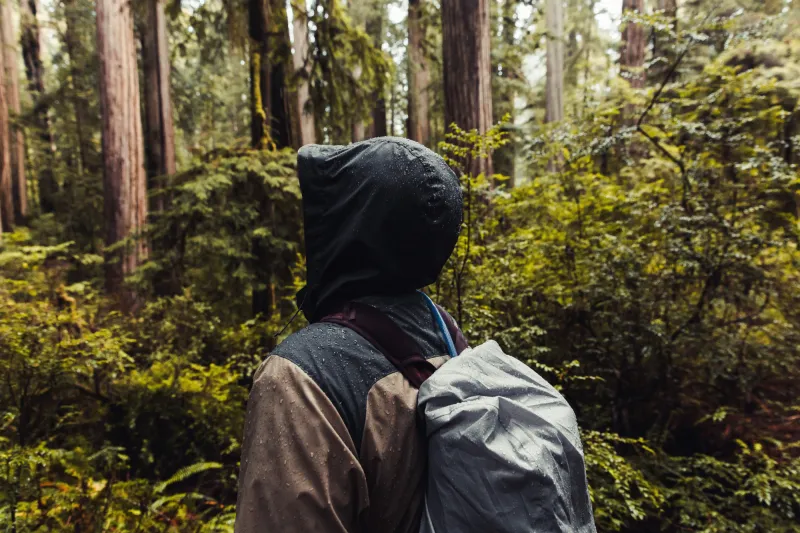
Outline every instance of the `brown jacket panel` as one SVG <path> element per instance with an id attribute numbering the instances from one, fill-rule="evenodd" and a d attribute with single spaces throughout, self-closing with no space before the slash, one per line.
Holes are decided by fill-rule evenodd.
<path id="1" fill-rule="evenodd" d="M 283 358 L 274 355 L 267 358 L 256 373 L 249 401 L 244 435 L 235 528 L 236 533 L 275 533 L 279 532 L 354 533 L 361 531 L 358 524 L 369 503 L 367 483 L 352 440 L 338 412 L 322 390 L 299 367 Z"/>
<path id="2" fill-rule="evenodd" d="M 427 455 L 423 430 L 417 423 L 416 409 L 417 391 L 398 371 L 378 381 L 369 392 L 367 402 L 367 417 L 360 455 L 367 481 L 371 503 L 366 520 L 366 532 L 385 532 L 410 533 L 418 531 L 424 500 L 426 461 Z M 428 359 L 437 368 L 447 360 L 448 356 Z"/>

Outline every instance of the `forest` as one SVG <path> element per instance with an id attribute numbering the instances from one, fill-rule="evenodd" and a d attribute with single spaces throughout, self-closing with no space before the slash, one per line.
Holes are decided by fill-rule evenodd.
<path id="1" fill-rule="evenodd" d="M 460 177 L 465 199 L 462 235 L 440 279 L 425 290 L 454 315 L 473 345 L 492 338 L 555 385 L 572 404 L 581 426 L 596 524 L 601 532 L 791 532 L 800 524 L 800 180 L 800 1 L 780 0 L 0 0 L 0 530 L 7 532 L 233 532 L 242 429 L 252 373 L 278 342 L 305 325 L 294 299 L 305 277 L 302 214 L 295 167 L 297 148 L 309 143 L 342 144 L 388 135 L 410 138 L 442 154 Z"/>

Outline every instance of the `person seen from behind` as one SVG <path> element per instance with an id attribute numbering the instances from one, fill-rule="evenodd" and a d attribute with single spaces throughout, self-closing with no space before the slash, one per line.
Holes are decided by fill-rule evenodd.
<path id="1" fill-rule="evenodd" d="M 256 371 L 247 409 L 239 481 L 235 533 L 280 532 L 353 533 L 360 532 L 407 533 L 419 531 L 425 493 L 426 445 L 416 412 L 418 391 L 381 351 L 351 328 L 324 320 L 353 302 L 377 308 L 418 344 L 426 360 L 436 368 L 448 360 L 448 350 L 433 312 L 419 290 L 435 281 L 456 244 L 462 221 L 462 194 L 458 178 L 441 157 L 419 144 L 405 139 L 384 137 L 344 146 L 308 145 L 298 151 L 298 173 L 303 200 L 308 284 L 297 296 L 297 303 L 311 324 L 280 343 Z M 454 341 L 463 350 L 467 341 L 457 332 Z"/>

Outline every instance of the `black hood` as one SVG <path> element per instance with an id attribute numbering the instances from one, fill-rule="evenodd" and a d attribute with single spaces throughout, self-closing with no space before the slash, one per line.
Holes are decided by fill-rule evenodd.
<path id="1" fill-rule="evenodd" d="M 462 193 L 458 178 L 441 157 L 418 143 L 403 138 L 381 137 L 344 146 L 306 145 L 298 151 L 298 172 L 303 201 L 307 266 L 307 285 L 298 295 L 297 300 L 307 318 L 312 322 L 333 311 L 338 305 L 356 298 L 379 294 L 401 294 L 427 286 L 435 281 L 456 243 L 462 220 Z"/>

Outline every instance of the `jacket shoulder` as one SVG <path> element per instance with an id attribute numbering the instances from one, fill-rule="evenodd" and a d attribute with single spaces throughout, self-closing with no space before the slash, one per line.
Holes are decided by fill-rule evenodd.
<path id="1" fill-rule="evenodd" d="M 397 371 L 390 362 L 366 340 L 355 332 L 339 325 L 326 323 L 315 323 L 291 335 L 277 346 L 272 352 L 272 356 L 278 356 L 294 364 L 309 376 L 325 394 L 337 410 L 345 423 L 357 449 L 360 449 L 366 416 L 367 398 L 372 388 L 379 380 Z"/>

